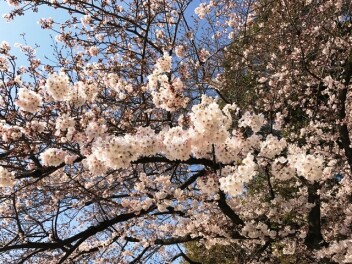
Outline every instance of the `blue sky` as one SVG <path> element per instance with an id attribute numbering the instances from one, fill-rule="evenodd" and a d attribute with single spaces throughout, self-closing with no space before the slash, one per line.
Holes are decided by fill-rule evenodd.
<path id="1" fill-rule="evenodd" d="M 50 56 L 51 52 L 50 44 L 52 44 L 52 40 L 49 36 L 54 33 L 49 30 L 45 30 L 41 29 L 41 26 L 37 23 L 40 18 L 47 18 L 51 17 L 60 21 L 61 21 L 68 17 L 66 13 L 55 10 L 55 12 L 51 9 L 42 7 L 37 14 L 29 10 L 25 14 L 24 16 L 17 17 L 9 23 L 2 17 L 2 15 L 9 12 L 11 8 L 8 4 L 1 0 L 0 5 L 0 42 L 7 41 L 10 45 L 12 47 L 11 54 L 18 56 L 18 64 L 22 65 L 26 63 L 23 57 L 17 48 L 13 47 L 15 43 L 19 43 L 24 44 L 24 41 L 22 35 L 20 34 L 25 33 L 25 37 L 28 45 L 33 47 L 36 43 L 41 47 L 37 49 L 37 54 L 40 59 L 43 59 L 45 54 L 46 55 Z"/>
<path id="2" fill-rule="evenodd" d="M 8 24 L 2 15 L 9 12 L 13 7 L 9 6 L 5 1 L 0 1 L 0 43 L 4 40 L 8 42 L 13 49 L 12 49 L 11 53 L 17 56 L 19 64 L 21 65 L 25 63 L 17 48 L 13 47 L 15 43 L 25 44 L 21 34 L 25 32 L 27 43 L 31 46 L 37 44 L 41 47 L 37 49 L 38 58 L 43 59 L 45 54 L 50 57 L 52 40 L 49 35 L 55 35 L 55 33 L 50 30 L 43 30 L 37 22 L 38 22 L 40 18 L 47 18 L 52 17 L 54 21 L 60 22 L 69 18 L 68 14 L 61 10 L 41 6 L 36 14 L 30 10 L 27 11 L 24 16 L 17 17 Z M 191 3 L 186 13 L 187 16 L 194 15 L 194 9 L 199 5 L 200 1 L 196 0 Z M 188 20 L 189 24 L 192 25 L 192 20 Z"/>

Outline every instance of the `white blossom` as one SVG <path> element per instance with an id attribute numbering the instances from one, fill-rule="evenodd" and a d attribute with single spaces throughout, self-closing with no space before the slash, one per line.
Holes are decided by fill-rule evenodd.
<path id="1" fill-rule="evenodd" d="M 68 99 L 70 94 L 69 80 L 68 76 L 64 73 L 59 73 L 61 74 L 54 73 L 49 76 L 46 82 L 46 90 L 50 96 L 52 96 L 54 100 L 59 101 L 63 101 Z"/>
<path id="2" fill-rule="evenodd" d="M 20 88 L 18 94 L 18 99 L 16 102 L 16 104 L 21 110 L 32 113 L 36 113 L 39 109 L 42 104 L 42 97 L 38 94 L 37 93 L 26 88 Z"/>
<path id="3" fill-rule="evenodd" d="M 14 186 L 14 182 L 15 178 L 14 177 L 14 173 L 12 172 L 10 172 L 5 168 L 1 166 L 0 167 L 0 187 L 10 187 Z"/>

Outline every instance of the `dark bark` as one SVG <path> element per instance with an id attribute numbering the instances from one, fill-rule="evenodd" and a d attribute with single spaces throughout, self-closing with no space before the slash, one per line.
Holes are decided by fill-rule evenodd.
<path id="1" fill-rule="evenodd" d="M 142 157 L 137 160 L 132 162 L 132 164 L 140 164 L 158 162 L 163 162 L 172 164 L 173 163 L 178 163 L 192 165 L 202 165 L 215 169 L 219 169 L 221 165 L 222 164 L 215 163 L 211 160 L 203 158 L 199 159 L 191 157 L 187 160 L 184 161 L 176 160 L 175 161 L 167 159 L 166 157 L 160 156 L 154 156 L 152 157 Z"/>
<path id="2" fill-rule="evenodd" d="M 218 201 L 218 205 L 224 214 L 231 219 L 234 224 L 243 226 L 244 224 L 243 220 L 237 215 L 227 203 L 226 201 L 226 197 L 224 193 L 225 192 L 220 191 L 219 194 L 220 197 Z"/>
<path id="3" fill-rule="evenodd" d="M 319 185 L 316 181 L 315 183 L 308 186 L 308 202 L 314 204 L 308 215 L 308 230 L 307 235 L 305 239 L 305 244 L 308 248 L 312 250 L 315 249 L 319 249 L 327 244 L 325 242 L 321 233 L 321 222 L 320 199 L 320 195 L 318 194 L 319 186 Z"/>
<path id="4" fill-rule="evenodd" d="M 346 102 L 348 90 L 348 86 L 350 82 L 352 74 L 352 61 L 348 61 L 345 68 L 345 74 L 344 82 L 345 88 L 341 89 L 339 93 L 339 114 L 338 112 L 340 122 L 341 122 L 339 129 L 340 138 L 341 140 L 343 150 L 344 149 L 347 160 L 350 167 L 351 172 L 352 170 L 352 154 L 351 141 L 349 135 L 349 133 L 346 121 Z"/>

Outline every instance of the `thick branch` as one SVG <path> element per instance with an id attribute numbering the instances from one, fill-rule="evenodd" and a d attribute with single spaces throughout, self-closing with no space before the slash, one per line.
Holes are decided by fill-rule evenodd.
<path id="1" fill-rule="evenodd" d="M 61 163 L 61 164 L 57 166 L 53 166 L 43 167 L 36 169 L 32 171 L 23 173 L 16 176 L 16 179 L 29 178 L 42 178 L 47 176 L 61 168 L 62 168 L 66 165 L 65 163 Z M 78 162 L 82 161 L 85 157 L 79 157 L 73 162 Z"/>
<path id="2" fill-rule="evenodd" d="M 183 243 L 187 242 L 194 241 L 201 239 L 201 237 L 192 237 L 189 235 L 182 237 L 176 237 L 161 239 L 156 239 L 154 242 L 155 245 L 175 245 L 173 244 Z M 140 242 L 140 239 L 131 237 L 125 237 L 126 241 L 131 242 Z"/>
<path id="3" fill-rule="evenodd" d="M 215 164 L 212 160 L 206 159 L 205 158 L 199 159 L 191 157 L 187 160 L 183 161 L 177 160 L 173 161 L 161 156 L 155 156 L 153 157 L 142 157 L 137 160 L 132 162 L 134 164 L 142 164 L 156 162 L 175 163 L 181 163 L 191 165 L 202 165 L 213 168 L 217 169 L 221 168 L 219 164 Z"/>
<path id="4" fill-rule="evenodd" d="M 320 196 L 318 193 L 319 185 L 316 181 L 315 183 L 309 186 L 308 187 L 308 201 L 309 203 L 313 203 L 314 205 L 310 212 L 309 211 L 308 220 L 308 231 L 307 235 L 305 239 L 305 243 L 309 249 L 318 249 L 325 245 L 325 242 L 321 233 L 321 223 L 320 200 Z"/>
<path id="5" fill-rule="evenodd" d="M 182 184 L 179 188 L 182 190 L 186 189 L 189 186 L 193 183 L 200 177 L 204 175 L 206 171 L 204 170 L 202 170 L 194 174 Z"/>
<path id="6" fill-rule="evenodd" d="M 236 225 L 242 225 L 243 227 L 244 223 L 243 220 L 235 213 L 227 203 L 226 201 L 226 197 L 224 193 L 225 192 L 220 191 L 219 194 L 220 197 L 218 201 L 218 205 L 221 210 L 227 217 L 231 219 L 232 222 Z"/>
<path id="7" fill-rule="evenodd" d="M 345 153 L 351 172 L 352 170 L 352 154 L 351 141 L 349 135 L 349 133 L 346 121 L 346 101 L 348 90 L 348 86 L 350 82 L 352 74 L 352 61 L 348 61 L 346 67 L 345 72 L 345 76 L 344 80 L 345 88 L 341 89 L 339 93 L 339 101 L 340 105 L 339 110 L 339 118 L 341 123 L 339 128 L 340 136 Z"/>

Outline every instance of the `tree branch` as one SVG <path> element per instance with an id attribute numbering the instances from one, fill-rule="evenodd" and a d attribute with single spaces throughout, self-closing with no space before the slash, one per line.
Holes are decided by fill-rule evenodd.
<path id="1" fill-rule="evenodd" d="M 226 195 L 224 194 L 225 193 L 221 191 L 220 190 L 219 195 L 218 205 L 221 210 L 232 222 L 234 224 L 238 226 L 244 226 L 245 224 L 243 220 L 235 213 L 227 203 L 226 200 Z M 241 235 L 237 233 L 235 235 L 236 237 L 234 238 L 246 238 Z"/>

